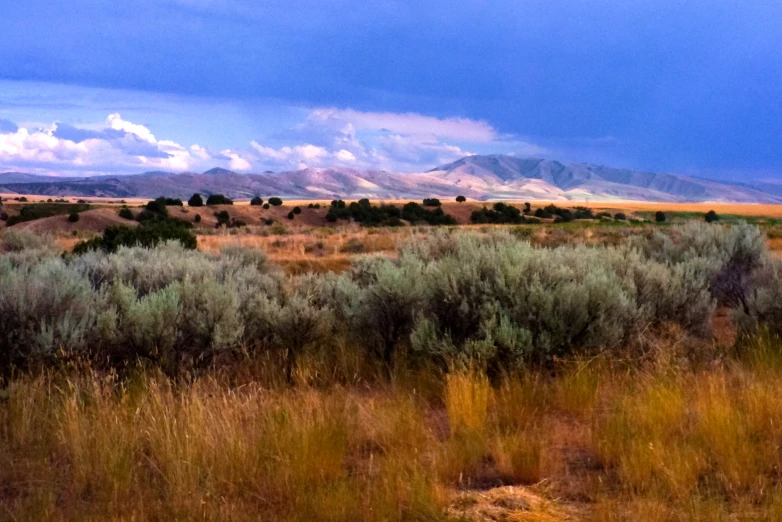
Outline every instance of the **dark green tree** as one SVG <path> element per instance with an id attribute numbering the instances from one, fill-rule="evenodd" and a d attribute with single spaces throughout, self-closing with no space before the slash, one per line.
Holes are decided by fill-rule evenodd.
<path id="1" fill-rule="evenodd" d="M 201 196 L 202 195 L 195 193 L 188 201 L 188 206 L 195 207 L 202 207 L 204 204 L 203 200 Z"/>

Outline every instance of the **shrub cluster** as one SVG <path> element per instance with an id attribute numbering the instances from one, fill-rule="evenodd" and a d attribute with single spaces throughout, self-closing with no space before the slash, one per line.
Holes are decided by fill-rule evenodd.
<path id="1" fill-rule="evenodd" d="M 178 241 L 184 248 L 191 249 L 197 248 L 197 239 L 190 229 L 192 229 L 192 223 L 177 219 L 163 219 L 159 220 L 148 220 L 141 222 L 138 227 L 116 226 L 110 226 L 106 228 L 101 236 L 88 240 L 80 242 L 74 247 L 73 253 L 78 255 L 93 250 L 100 250 L 106 252 L 115 252 L 121 247 L 139 246 L 150 248 L 166 241 Z"/>
<path id="2" fill-rule="evenodd" d="M 477 224 L 519 224 L 529 222 L 517 207 L 500 202 L 494 204 L 491 210 L 484 207 L 471 213 L 471 222 Z"/>
<path id="3" fill-rule="evenodd" d="M 35 204 L 25 205 L 20 209 L 19 214 L 11 216 L 6 219 L 8 227 L 19 223 L 60 215 L 67 215 L 76 214 L 88 210 L 92 207 L 87 204 L 71 204 L 65 205 L 57 203 L 33 203 Z"/>
<path id="4" fill-rule="evenodd" d="M 206 205 L 210 206 L 217 205 L 233 205 L 233 201 L 225 196 L 221 194 L 210 194 L 207 199 Z"/>
<path id="5" fill-rule="evenodd" d="M 0 364 L 5 371 L 80 357 L 121 369 L 142 361 L 173 375 L 199 370 L 222 358 L 247 357 L 273 350 L 285 359 L 288 373 L 305 349 L 347 343 L 389 368 L 404 356 L 412 364 L 445 366 L 460 361 L 478 362 L 493 374 L 527 365 L 546 365 L 556 359 L 577 354 L 633 347 L 643 331 L 672 322 L 693 335 L 708 335 L 712 311 L 718 302 L 734 307 L 745 329 L 765 324 L 779 331 L 782 317 L 782 262 L 770 260 L 758 229 L 745 225 L 726 227 L 698 223 L 656 231 L 615 247 L 564 246 L 540 249 L 507 233 L 476 234 L 439 231 L 401 246 L 398 259 L 362 258 L 346 273 L 287 277 L 274 270 L 259 252 L 236 247 L 215 256 L 196 251 L 187 237 L 178 238 L 183 244 L 166 243 L 164 229 L 174 235 L 190 231 L 170 219 L 145 223 L 134 229 L 110 227 L 103 236 L 76 250 L 83 255 L 58 257 L 55 250 L 16 238 L 0 257 Z"/>
<path id="6" fill-rule="evenodd" d="M 555 218 L 555 222 L 569 222 L 578 219 L 595 219 L 592 209 L 585 207 L 576 207 L 572 209 L 558 207 L 553 204 L 546 205 L 548 206 L 538 208 L 534 215 L 539 218 Z"/>
<path id="7" fill-rule="evenodd" d="M 383 204 L 376 206 L 372 205 L 368 199 L 362 199 L 357 202 L 353 202 L 347 205 L 341 200 L 336 200 L 332 202 L 326 217 L 329 222 L 335 222 L 340 219 L 351 219 L 365 226 L 403 226 L 402 219 L 414 223 L 424 223 L 432 225 L 453 225 L 457 223 L 453 217 L 443 212 L 442 208 L 438 207 L 431 210 L 427 209 L 415 202 L 409 202 L 400 209 L 396 206 Z"/>

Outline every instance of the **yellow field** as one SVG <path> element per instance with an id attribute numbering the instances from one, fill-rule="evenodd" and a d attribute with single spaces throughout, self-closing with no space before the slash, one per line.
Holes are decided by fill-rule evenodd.
<path id="1" fill-rule="evenodd" d="M 732 214 L 750 216 L 762 216 L 782 218 L 782 205 L 745 203 L 723 203 L 719 202 L 693 203 L 646 202 L 622 200 L 602 201 L 575 200 L 569 201 L 531 200 L 506 201 L 511 204 L 520 205 L 527 201 L 535 207 L 553 204 L 563 207 L 583 206 L 602 211 L 646 212 L 658 210 L 676 212 L 707 212 L 712 209 L 719 214 Z M 145 204 L 151 198 L 112 198 L 67 196 L 62 198 L 72 203 L 81 200 L 100 205 L 123 205 L 136 206 Z M 445 211 L 468 208 L 472 209 L 491 205 L 494 201 L 469 200 L 462 204 L 457 204 L 450 198 L 441 198 Z M 48 199 L 58 199 L 58 196 L 48 196 L 0 193 L 0 197 L 10 203 L 14 203 L 13 198 L 25 196 L 29 202 L 44 202 Z M 312 202 L 327 206 L 331 200 L 284 199 L 285 207 L 301 206 L 305 207 Z M 401 199 L 397 200 L 370 200 L 374 203 L 382 203 L 402 205 L 414 199 Z M 233 202 L 237 206 L 249 206 L 249 198 Z M 354 200 L 345 200 L 349 203 Z"/>

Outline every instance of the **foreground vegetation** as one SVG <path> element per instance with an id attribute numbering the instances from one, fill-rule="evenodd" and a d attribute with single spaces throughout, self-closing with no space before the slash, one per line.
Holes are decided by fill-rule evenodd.
<path id="1" fill-rule="evenodd" d="M 782 511 L 779 446 L 782 442 L 782 264 L 767 253 L 764 236 L 753 226 L 694 223 L 617 235 L 590 246 L 566 240 L 548 248 L 515 229 L 443 230 L 410 235 L 393 256 L 365 256 L 341 273 L 286 275 L 260 251 L 236 245 L 211 254 L 164 242 L 153 248 L 118 246 L 63 255 L 47 238 L 9 231 L 0 242 L 0 520 L 226 520 L 479 520 L 493 510 L 533 519 L 663 520 L 778 519 Z M 502 498 L 476 495 L 474 491 L 509 485 Z"/>

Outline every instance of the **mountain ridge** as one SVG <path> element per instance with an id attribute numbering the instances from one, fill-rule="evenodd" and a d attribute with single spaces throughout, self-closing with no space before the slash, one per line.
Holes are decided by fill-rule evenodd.
<path id="1" fill-rule="evenodd" d="M 190 172 L 174 173 L 154 171 L 131 175 L 72 178 L 49 177 L 22 173 L 0 173 L 0 192 L 57 196 L 154 197 L 161 195 L 184 198 L 196 192 L 205 194 L 220 193 L 235 198 L 278 195 L 284 197 L 304 199 L 356 198 L 385 199 L 400 199 L 436 196 L 449 197 L 460 195 L 479 200 L 518 199 L 566 201 L 571 200 L 627 200 L 673 202 L 735 202 L 782 203 L 782 192 L 749 183 L 726 183 L 677 174 L 653 172 L 539 158 L 495 154 L 468 156 L 424 172 L 400 173 L 368 169 L 313 167 L 295 171 L 254 173 L 245 174 L 218 167 L 200 173 Z"/>

